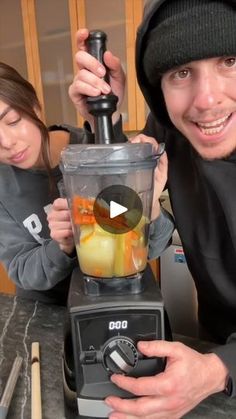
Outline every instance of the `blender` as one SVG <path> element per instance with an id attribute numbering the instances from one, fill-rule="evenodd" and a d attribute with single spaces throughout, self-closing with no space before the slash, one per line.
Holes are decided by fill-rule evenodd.
<path id="1" fill-rule="evenodd" d="M 136 377 L 153 375 L 164 370 L 165 359 L 159 358 L 146 358 L 137 350 L 137 341 L 142 340 L 166 339 L 163 302 L 158 285 L 148 264 L 148 238 L 153 192 L 154 169 L 163 150 L 157 152 L 150 143 L 115 143 L 111 117 L 116 107 L 117 97 L 111 94 L 87 99 L 90 112 L 94 117 L 95 144 L 70 145 L 63 150 L 61 156 L 61 167 L 66 194 L 70 210 L 76 250 L 80 268 L 75 269 L 72 275 L 68 300 L 68 329 L 65 334 L 63 367 L 64 391 L 67 418 L 107 418 L 111 409 L 103 401 L 110 394 L 125 398 L 133 398 L 132 394 L 120 389 L 109 380 L 112 373 L 121 373 Z M 105 50 L 106 34 L 100 31 L 91 31 L 88 41 L 90 52 L 101 61 Z"/>

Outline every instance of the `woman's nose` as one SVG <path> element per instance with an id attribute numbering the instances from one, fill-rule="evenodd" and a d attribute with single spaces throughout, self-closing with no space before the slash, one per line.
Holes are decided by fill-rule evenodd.
<path id="1" fill-rule="evenodd" d="M 10 134 L 5 132 L 1 130 L 0 131 L 0 147 L 6 149 L 11 149 L 16 144 L 17 140 L 15 136 L 11 135 Z"/>
<path id="2" fill-rule="evenodd" d="M 194 98 L 194 106 L 200 111 L 208 110 L 212 109 L 221 104 L 223 100 L 222 91 L 222 85 L 220 80 L 216 77 L 209 74 L 205 76 L 200 77 L 196 86 Z"/>

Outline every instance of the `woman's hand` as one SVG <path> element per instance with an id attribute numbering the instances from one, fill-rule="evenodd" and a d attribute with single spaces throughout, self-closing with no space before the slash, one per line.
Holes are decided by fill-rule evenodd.
<path id="1" fill-rule="evenodd" d="M 154 175 L 154 186 L 153 199 L 151 217 L 151 221 L 157 218 L 160 214 L 160 204 L 159 200 L 167 181 L 168 163 L 166 152 L 164 152 L 160 158 L 156 167 Z M 147 142 L 152 144 L 158 152 L 158 144 L 154 137 L 149 137 L 143 134 L 140 134 L 135 137 L 129 139 L 130 142 L 135 143 L 143 143 Z"/>
<path id="2" fill-rule="evenodd" d="M 73 236 L 72 225 L 70 217 L 70 214 L 67 201 L 65 198 L 58 198 L 53 202 L 52 207 L 48 214 L 47 218 L 50 231 L 50 235 L 52 239 L 58 242 L 60 249 L 64 252 L 69 255 L 73 252 L 75 246 Z"/>
<path id="3" fill-rule="evenodd" d="M 92 127 L 93 123 L 93 117 L 89 114 L 86 100 L 88 96 L 95 97 L 104 94 L 108 94 L 112 91 L 118 98 L 117 111 L 112 116 L 113 124 L 118 121 L 120 115 L 119 108 L 121 105 L 123 100 L 125 87 L 125 75 L 121 65 L 120 60 L 109 51 L 106 51 L 103 58 L 105 66 L 90 54 L 87 52 L 86 41 L 89 35 L 89 30 L 85 28 L 79 30 L 76 35 L 78 50 L 75 57 L 78 68 L 78 71 L 69 89 L 69 95 L 75 106 L 82 117 L 89 122 Z M 106 83 L 103 78 L 105 75 L 108 68 L 109 74 L 109 84 Z"/>

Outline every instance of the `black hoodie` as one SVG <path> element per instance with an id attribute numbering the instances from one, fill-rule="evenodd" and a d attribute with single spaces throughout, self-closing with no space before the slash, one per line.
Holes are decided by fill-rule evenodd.
<path id="1" fill-rule="evenodd" d="M 145 17 L 138 31 L 136 46 L 136 59 L 137 75 L 140 87 L 151 110 L 146 126 L 143 132 L 148 135 L 153 136 L 160 142 L 165 142 L 169 162 L 168 187 L 171 202 L 177 228 L 181 238 L 189 269 L 195 281 L 198 294 L 199 310 L 199 320 L 202 325 L 214 338 L 216 342 L 222 345 L 213 350 L 228 367 L 232 378 L 232 395 L 236 395 L 236 191 L 236 152 L 227 158 L 210 161 L 203 160 L 195 151 L 189 142 L 176 128 L 172 126 L 168 118 L 160 89 L 154 90 L 145 76 L 143 68 L 143 55 L 146 39 L 151 26 L 153 15 L 157 13 L 163 0 L 148 1 L 145 11 Z"/>

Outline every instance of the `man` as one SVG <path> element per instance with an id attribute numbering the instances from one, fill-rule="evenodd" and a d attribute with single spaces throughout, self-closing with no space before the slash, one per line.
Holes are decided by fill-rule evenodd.
<path id="1" fill-rule="evenodd" d="M 236 2 L 215 0 L 157 0 L 148 2 L 143 22 L 138 31 L 136 50 L 136 62 L 138 81 L 151 111 L 143 134 L 155 137 L 158 142 L 165 142 L 169 162 L 168 177 L 168 188 L 177 228 L 182 241 L 188 265 L 196 284 L 199 307 L 199 323 L 203 334 L 217 344 L 212 352 L 203 355 L 177 342 L 154 341 L 138 344 L 139 350 L 147 356 L 167 357 L 165 373 L 152 377 L 135 378 L 113 375 L 112 382 L 140 397 L 135 400 L 122 400 L 116 397 L 108 397 L 106 401 L 113 409 L 110 419 L 130 419 L 142 417 L 148 419 L 180 418 L 209 395 L 222 391 L 231 396 L 236 396 L 236 200 L 235 192 L 236 172 L 236 52 L 235 30 L 236 26 Z M 105 71 L 91 56 L 89 60 L 86 51 L 80 51 L 77 56 L 80 70 L 69 93 L 81 113 L 85 112 L 81 106 L 82 94 L 94 95 L 106 92 L 107 86 L 101 78 Z M 123 80 L 119 62 L 107 51 L 103 58 L 111 73 L 111 87 L 121 99 Z M 83 50 L 86 31 L 78 34 L 79 46 Z M 116 113 L 114 123 L 118 118 Z"/>

